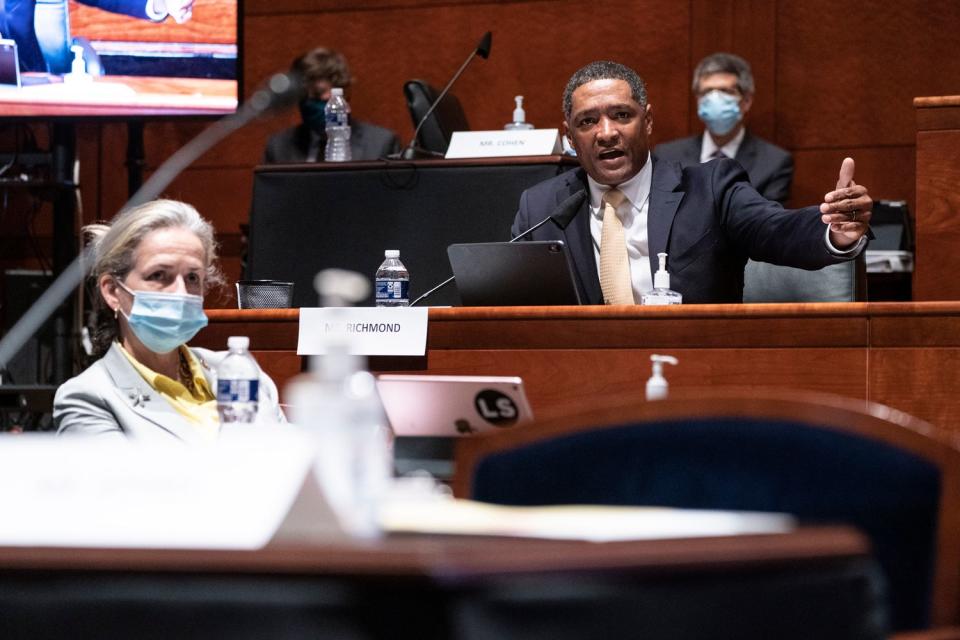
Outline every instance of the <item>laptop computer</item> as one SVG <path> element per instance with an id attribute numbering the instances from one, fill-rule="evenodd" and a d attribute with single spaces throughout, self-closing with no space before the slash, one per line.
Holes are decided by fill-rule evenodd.
<path id="1" fill-rule="evenodd" d="M 510 242 L 455 244 L 448 246 L 448 255 L 463 306 L 581 305 L 568 252 L 563 241 Z"/>
<path id="2" fill-rule="evenodd" d="M 398 375 L 385 374 L 377 377 L 377 388 L 391 426 L 396 436 L 462 437 L 515 426 L 532 420 L 533 416 L 520 377 L 477 376 Z"/>
<path id="3" fill-rule="evenodd" d="M 16 88 L 20 87 L 20 78 L 17 45 L 15 41 L 8 39 L 0 39 L 0 87 L 8 88 L 12 87 Z"/>

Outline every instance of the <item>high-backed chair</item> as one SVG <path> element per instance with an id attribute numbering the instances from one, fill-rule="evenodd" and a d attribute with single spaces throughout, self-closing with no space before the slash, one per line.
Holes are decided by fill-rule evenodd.
<path id="1" fill-rule="evenodd" d="M 892 628 L 899 630 L 957 623 L 960 600 L 960 451 L 934 438 L 929 424 L 884 406 L 816 393 L 748 391 L 711 391 L 654 402 L 639 402 L 589 409 L 579 413 L 457 443 L 455 493 L 493 503 L 520 505 L 577 504 L 649 505 L 689 508 L 789 512 L 803 523 L 845 523 L 866 532 L 889 585 Z"/>
<path id="2" fill-rule="evenodd" d="M 446 152 L 453 132 L 469 130 L 469 126 L 460 102 L 452 93 L 448 93 L 424 123 L 417 136 L 417 144 L 422 149 L 442 155 Z M 427 113 L 439 92 L 425 81 L 415 79 L 406 82 L 403 89 L 414 128 Z"/>

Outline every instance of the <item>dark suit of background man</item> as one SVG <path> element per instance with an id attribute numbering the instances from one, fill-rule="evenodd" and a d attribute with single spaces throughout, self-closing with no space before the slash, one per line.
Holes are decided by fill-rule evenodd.
<path id="1" fill-rule="evenodd" d="M 298 163 L 323 161 L 326 139 L 324 109 L 334 86 L 343 88 L 348 101 L 352 77 L 346 60 L 342 54 L 326 48 L 316 48 L 295 59 L 290 69 L 303 77 L 307 88 L 307 97 L 299 104 L 303 123 L 274 135 L 268 141 L 264 155 L 264 163 Z M 400 143 L 395 133 L 379 126 L 355 120 L 351 116 L 351 149 L 353 161 L 374 160 L 399 151 Z"/>
<path id="2" fill-rule="evenodd" d="M 654 150 L 654 154 L 661 159 L 677 162 L 689 166 L 709 161 L 720 153 L 738 161 L 747 172 L 755 189 L 768 199 L 784 203 L 789 197 L 793 174 L 793 158 L 787 151 L 751 134 L 745 126 L 746 117 L 751 107 L 755 89 L 753 76 L 749 63 L 741 57 L 727 53 L 715 53 L 703 59 L 694 70 L 692 89 L 697 100 L 698 115 L 707 129 L 703 134 L 660 144 Z"/>
<path id="3" fill-rule="evenodd" d="M 854 162 L 848 158 L 843 161 L 836 190 L 827 193 L 821 206 L 789 211 L 757 193 L 739 164 L 727 158 L 687 167 L 650 157 L 648 149 L 654 119 L 643 81 L 632 69 L 613 62 L 600 61 L 585 66 L 572 76 L 563 95 L 564 132 L 576 151 L 582 168 L 551 178 L 523 192 L 512 232 L 517 235 L 558 210 L 559 205 L 580 207 L 565 230 L 551 221 L 527 237 L 531 240 L 563 240 L 569 247 L 583 301 L 631 304 L 650 289 L 658 252 L 667 252 L 672 288 L 683 294 L 685 303 L 713 303 L 742 301 L 744 264 L 748 258 L 811 269 L 853 258 L 864 249 L 872 202 L 865 188 L 853 182 Z M 600 283 L 600 261 L 606 252 L 625 252 L 629 270 L 614 282 Z M 621 243 L 602 248 L 603 231 L 609 220 L 611 230 L 623 227 Z M 605 212 L 604 202 L 614 188 L 629 199 Z"/>

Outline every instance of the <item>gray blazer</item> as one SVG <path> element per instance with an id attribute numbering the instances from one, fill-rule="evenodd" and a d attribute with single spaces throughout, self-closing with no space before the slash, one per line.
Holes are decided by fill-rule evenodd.
<path id="1" fill-rule="evenodd" d="M 54 400 L 53 419 L 58 433 L 93 435 L 114 439 L 127 438 L 138 441 L 178 440 L 189 443 L 205 441 L 198 429 L 165 400 L 148 384 L 120 350 L 119 344 L 114 343 L 105 355 L 83 372 L 60 386 Z M 281 422 L 285 419 L 279 407 L 277 389 L 271 378 L 261 371 L 258 422 Z M 190 348 L 199 361 L 210 388 L 216 389 L 216 367 L 228 352 L 216 352 L 198 348 Z"/>

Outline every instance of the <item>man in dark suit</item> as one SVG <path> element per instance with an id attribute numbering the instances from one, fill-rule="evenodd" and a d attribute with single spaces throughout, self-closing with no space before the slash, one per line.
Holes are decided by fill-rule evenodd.
<path id="1" fill-rule="evenodd" d="M 737 162 L 725 158 L 689 167 L 650 158 L 649 145 L 653 121 L 644 83 L 634 71 L 617 63 L 601 61 L 589 64 L 572 75 L 564 94 L 564 131 L 580 160 L 581 168 L 540 183 L 522 194 L 512 233 L 520 234 L 545 218 L 565 212 L 576 212 L 566 226 L 551 220 L 528 236 L 528 240 L 563 240 L 570 249 L 582 300 L 587 303 L 634 304 L 651 287 L 658 253 L 667 252 L 672 289 L 681 292 L 686 303 L 741 302 L 744 270 L 747 257 L 810 269 L 854 258 L 864 248 L 872 203 L 866 189 L 853 181 L 854 160 L 844 159 L 836 189 L 826 194 L 821 206 L 790 211 L 758 194 Z"/>
<path id="2" fill-rule="evenodd" d="M 298 163 L 323 161 L 326 140 L 324 110 L 333 87 L 342 87 L 347 92 L 352 80 L 351 74 L 346 60 L 342 54 L 325 48 L 317 48 L 294 60 L 291 70 L 302 75 L 307 89 L 307 96 L 300 104 L 302 124 L 273 135 L 268 141 L 264 155 L 264 163 Z M 379 126 L 355 120 L 351 118 L 351 159 L 355 161 L 377 159 L 400 150 L 400 143 L 395 133 Z"/>
<path id="3" fill-rule="evenodd" d="M 789 152 L 750 133 L 745 126 L 746 117 L 751 107 L 755 89 L 754 81 L 749 63 L 739 56 L 720 52 L 706 57 L 699 63 L 694 72 L 692 89 L 697 99 L 698 115 L 707 129 L 702 134 L 661 144 L 654 149 L 654 155 L 661 159 L 678 162 L 687 167 L 709 161 L 720 154 L 738 161 L 747 172 L 755 189 L 768 199 L 784 203 L 789 197 L 793 174 L 793 159 Z"/>

